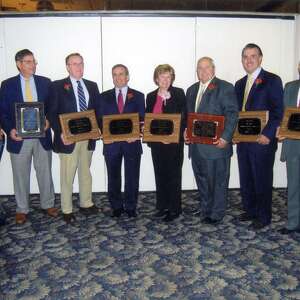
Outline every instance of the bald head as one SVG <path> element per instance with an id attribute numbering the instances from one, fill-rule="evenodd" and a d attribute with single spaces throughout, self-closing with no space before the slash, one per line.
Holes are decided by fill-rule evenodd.
<path id="1" fill-rule="evenodd" d="M 197 65 L 197 73 L 199 81 L 200 81 L 203 83 L 205 83 L 212 79 L 215 75 L 215 65 L 213 59 L 209 57 L 203 57 L 199 59 Z"/>

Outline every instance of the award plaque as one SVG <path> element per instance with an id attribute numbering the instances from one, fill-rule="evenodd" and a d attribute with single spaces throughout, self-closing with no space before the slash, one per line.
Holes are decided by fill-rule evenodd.
<path id="1" fill-rule="evenodd" d="M 225 117 L 221 115 L 217 115 L 201 113 L 189 113 L 188 115 L 187 136 L 191 143 L 195 143 L 208 144 L 212 144 L 220 138 L 224 130 Z"/>
<path id="2" fill-rule="evenodd" d="M 294 107 L 287 107 L 285 110 L 284 115 L 279 131 L 279 135 L 287 138 L 294 139 L 300 139 L 300 108 Z"/>
<path id="3" fill-rule="evenodd" d="M 140 122 L 138 113 L 130 113 L 128 114 L 121 114 L 107 115 L 103 116 L 103 142 L 106 143 L 125 141 L 129 139 L 140 139 Z"/>
<path id="4" fill-rule="evenodd" d="M 242 112 L 239 112 L 239 117 L 237 125 L 234 134 L 233 138 L 233 142 L 256 142 L 257 139 L 260 134 L 268 121 L 268 111 L 246 111 Z"/>
<path id="5" fill-rule="evenodd" d="M 175 143 L 179 143 L 180 134 L 181 114 L 161 114 L 145 113 L 144 129 L 143 142 L 160 142 Z"/>
<path id="6" fill-rule="evenodd" d="M 20 103 L 15 103 L 15 110 L 16 124 L 17 136 L 24 138 L 24 139 L 29 138 L 36 138 L 45 137 L 45 122 L 44 107 L 44 103 L 40 102 L 24 102 Z"/>
<path id="7" fill-rule="evenodd" d="M 101 136 L 94 110 L 87 110 L 85 111 L 62 114 L 59 115 L 60 123 L 62 131 L 64 138 L 67 142 L 77 142 L 92 139 L 97 139 Z"/>

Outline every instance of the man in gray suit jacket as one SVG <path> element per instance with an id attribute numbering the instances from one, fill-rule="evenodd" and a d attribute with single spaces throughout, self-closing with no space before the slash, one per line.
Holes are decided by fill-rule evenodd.
<path id="1" fill-rule="evenodd" d="M 189 156 L 192 161 L 192 166 L 200 197 L 202 222 L 210 224 L 214 224 L 220 222 L 224 217 L 227 204 L 227 193 L 229 181 L 230 169 L 230 159 L 232 155 L 232 146 L 231 142 L 233 133 L 238 119 L 238 109 L 236 97 L 233 85 L 223 80 L 218 79 L 215 75 L 215 68 L 213 60 L 208 57 L 201 57 L 197 64 L 197 73 L 199 81 L 191 86 L 187 91 L 187 111 L 192 112 L 212 114 L 225 116 L 225 127 L 221 138 L 212 145 L 202 144 L 192 144 L 185 135 L 186 143 L 189 143 Z"/>
<path id="2" fill-rule="evenodd" d="M 284 140 L 283 142 L 281 156 L 281 161 L 286 162 L 287 174 L 288 198 L 288 218 L 287 227 L 279 229 L 279 232 L 283 234 L 287 234 L 291 233 L 295 231 L 300 232 L 300 141 L 298 140 L 285 139 L 281 136 L 278 136 L 279 140 Z M 284 107 L 300 107 L 300 80 L 296 80 L 286 84 L 284 90 Z"/>

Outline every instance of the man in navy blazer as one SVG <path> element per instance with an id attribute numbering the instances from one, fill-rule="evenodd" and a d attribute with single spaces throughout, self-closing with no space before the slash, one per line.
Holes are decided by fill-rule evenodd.
<path id="1" fill-rule="evenodd" d="M 107 167 L 108 177 L 108 196 L 113 212 L 112 217 L 120 217 L 125 210 L 129 218 L 136 217 L 136 211 L 139 186 L 139 180 L 140 162 L 142 151 L 141 140 L 129 140 L 125 142 L 115 142 L 108 144 L 104 144 L 103 151 Z M 140 119 L 143 122 L 145 111 L 145 106 L 144 95 L 140 92 L 130 88 L 127 85 L 129 78 L 129 72 L 127 67 L 121 64 L 117 64 L 112 69 L 112 76 L 114 85 L 113 89 L 103 92 L 100 99 L 100 106 L 98 107 L 99 115 L 102 117 L 106 115 L 128 113 L 139 113 Z M 121 188 L 121 168 L 123 157 L 124 159 L 125 183 L 125 192 L 124 199 L 122 199 Z"/>
<path id="2" fill-rule="evenodd" d="M 67 142 L 63 136 L 59 120 L 59 114 L 72 113 L 94 108 L 96 103 L 99 99 L 99 91 L 96 83 L 85 79 L 83 79 L 84 65 L 83 57 L 78 53 L 71 53 L 66 57 L 65 62 L 69 77 L 59 80 L 53 82 L 51 89 L 51 106 L 49 110 L 49 118 L 51 127 L 54 133 L 54 140 L 53 144 L 55 152 L 59 153 L 60 161 L 61 205 L 64 219 L 67 224 L 72 223 L 76 220 L 73 211 L 72 199 L 73 185 L 74 178 L 78 168 L 78 174 L 80 201 L 80 212 L 86 215 L 98 213 L 98 209 L 94 204 L 92 200 L 92 178 L 90 168 L 93 152 L 95 148 L 95 140 L 83 141 L 72 143 Z"/>
<path id="3" fill-rule="evenodd" d="M 37 63 L 32 52 L 26 48 L 17 52 L 15 56 L 16 64 L 20 74 L 10 78 L 2 82 L 0 92 L 0 114 L 2 126 L 7 136 L 7 149 L 10 155 L 12 166 L 15 196 L 17 204 L 16 213 L 16 224 L 23 224 L 26 220 L 29 209 L 30 175 L 32 158 L 40 191 L 40 199 L 42 209 L 51 216 L 56 217 L 59 211 L 54 206 L 55 196 L 51 172 L 52 148 L 51 133 L 46 119 L 46 137 L 37 139 L 23 139 L 19 137 L 16 130 L 15 103 L 31 101 L 44 102 L 45 112 L 47 115 L 49 91 L 51 82 L 48 78 L 35 75 L 36 67 Z"/>
<path id="4" fill-rule="evenodd" d="M 256 229 L 260 229 L 271 223 L 272 213 L 272 197 L 273 169 L 275 154 L 277 147 L 276 130 L 280 123 L 283 113 L 283 89 L 280 77 L 261 68 L 263 54 L 259 46 L 255 44 L 247 44 L 242 51 L 242 63 L 247 75 L 236 82 L 235 87 L 240 111 L 269 111 L 268 122 L 255 143 L 242 142 L 237 144 L 237 150 L 242 201 L 243 207 L 245 211 L 240 218 L 241 221 L 253 221 L 252 226 Z"/>

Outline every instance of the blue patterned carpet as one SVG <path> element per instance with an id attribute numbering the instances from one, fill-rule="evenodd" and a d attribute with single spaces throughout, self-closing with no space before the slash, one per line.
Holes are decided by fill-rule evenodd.
<path id="1" fill-rule="evenodd" d="M 170 224 L 166 224 L 153 218 L 155 197 L 153 193 L 141 193 L 139 197 L 138 219 L 134 220 L 123 217 L 119 220 L 112 219 L 109 215 L 109 206 L 105 194 L 94 194 L 94 201 L 103 210 L 99 215 L 86 217 L 76 212 L 78 226 L 66 226 L 61 217 L 54 219 L 44 216 L 39 209 L 38 196 L 32 196 L 32 211 L 29 222 L 22 226 L 14 225 L 14 214 L 15 206 L 13 197 L 2 197 L 2 202 L 8 214 L 8 224 L 0 228 L 0 299 L 125 299 L 131 300 L 154 299 L 237 299 L 300 299 L 300 235 L 281 236 L 276 230 L 284 225 L 286 218 L 286 190 L 274 190 L 273 224 L 257 233 L 249 228 L 249 223 L 240 223 L 237 217 L 241 212 L 239 191 L 231 189 L 230 194 L 230 206 L 223 223 L 216 226 L 201 224 L 198 218 L 191 215 L 190 211 L 197 206 L 196 192 L 184 192 L 183 197 L 183 217 Z M 74 205 L 78 205 L 77 195 L 74 195 Z"/>

